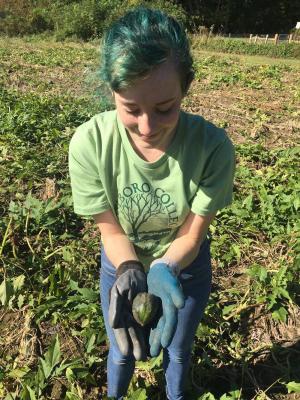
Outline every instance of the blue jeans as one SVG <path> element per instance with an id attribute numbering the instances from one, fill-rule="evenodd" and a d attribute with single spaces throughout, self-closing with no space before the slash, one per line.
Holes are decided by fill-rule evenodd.
<path id="1" fill-rule="evenodd" d="M 184 390 L 189 368 L 192 347 L 194 340 L 196 331 L 208 301 L 211 288 L 211 268 L 210 245 L 209 240 L 205 240 L 201 247 L 198 255 L 194 261 L 180 273 L 179 277 L 185 297 L 185 304 L 183 308 L 178 311 L 178 324 L 173 338 L 171 343 L 167 348 L 163 349 L 163 365 L 166 381 L 166 392 L 168 400 L 180 400 L 184 399 Z M 110 344 L 107 365 L 108 396 L 121 400 L 126 395 L 129 384 L 134 372 L 135 362 L 133 355 L 125 357 L 120 352 L 114 336 L 113 331 L 108 322 L 109 295 L 109 291 L 116 279 L 115 268 L 108 259 L 102 248 L 101 255 L 100 284 L 100 291 L 102 310 L 107 334 Z"/>

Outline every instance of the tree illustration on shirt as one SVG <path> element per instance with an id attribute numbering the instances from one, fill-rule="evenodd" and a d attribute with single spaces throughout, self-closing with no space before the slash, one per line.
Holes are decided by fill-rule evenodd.
<path id="1" fill-rule="evenodd" d="M 174 224 L 178 219 L 174 202 L 171 201 L 170 195 L 160 188 L 153 189 L 147 182 L 140 185 L 133 183 L 122 190 L 118 197 L 118 211 L 119 219 L 124 230 L 128 232 L 128 224 L 130 227 L 129 238 L 135 242 L 148 241 L 148 244 L 143 247 L 152 248 L 154 243 L 150 244 L 148 240 L 155 241 L 160 240 L 160 238 L 170 232 L 172 223 Z"/>

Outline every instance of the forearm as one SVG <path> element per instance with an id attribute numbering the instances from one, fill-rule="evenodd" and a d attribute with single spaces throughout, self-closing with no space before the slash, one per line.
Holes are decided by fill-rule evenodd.
<path id="1" fill-rule="evenodd" d="M 111 263 L 117 268 L 122 262 L 130 260 L 138 260 L 133 244 L 129 240 L 125 234 L 120 233 L 114 234 L 106 236 L 102 236 L 101 239 L 106 254 Z"/>
<path id="2" fill-rule="evenodd" d="M 94 220 L 100 231 L 101 235 L 101 239 L 106 255 L 113 265 L 117 268 L 122 262 L 130 260 L 138 260 L 133 244 L 130 241 L 122 228 L 114 216 L 111 210 L 108 210 L 100 214 L 94 215 Z"/>
<path id="3" fill-rule="evenodd" d="M 196 240 L 187 236 L 182 236 L 176 238 L 171 244 L 167 251 L 163 257 L 170 260 L 175 263 L 176 263 L 180 266 L 181 270 L 191 264 L 198 254 L 202 241 Z"/>
<path id="4" fill-rule="evenodd" d="M 169 260 L 174 263 L 177 263 L 180 267 L 182 269 L 186 267 L 192 263 L 199 253 L 200 247 L 204 240 L 207 234 L 209 226 L 213 219 L 215 215 L 215 213 L 205 216 L 194 215 L 191 211 L 184 223 L 179 230 L 175 238 L 166 252 L 163 257 Z"/>

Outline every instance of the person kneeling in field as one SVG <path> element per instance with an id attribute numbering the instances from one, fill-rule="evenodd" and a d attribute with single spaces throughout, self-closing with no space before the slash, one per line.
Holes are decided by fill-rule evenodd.
<path id="1" fill-rule="evenodd" d="M 92 216 L 101 232 L 101 251 L 100 290 L 102 310 L 110 345 L 107 363 L 108 396 L 119 399 L 126 395 L 135 366 L 135 361 L 157 356 L 163 348 L 163 366 L 165 374 L 167 399 L 183 399 L 194 337 L 208 300 L 211 287 L 211 262 L 208 229 L 217 211 L 231 203 L 235 161 L 233 145 L 224 131 L 201 117 L 181 111 L 181 103 L 189 88 L 194 76 L 189 44 L 184 30 L 176 20 L 159 10 L 138 8 L 129 12 L 111 25 L 104 37 L 101 50 L 101 77 L 113 94 L 116 109 L 96 115 L 77 129 L 71 140 L 69 151 L 69 165 L 75 212 L 81 215 Z M 132 314 L 132 303 L 137 294 L 147 291 L 159 299 L 161 305 L 158 317 L 151 324 L 144 327 L 136 322 Z"/>

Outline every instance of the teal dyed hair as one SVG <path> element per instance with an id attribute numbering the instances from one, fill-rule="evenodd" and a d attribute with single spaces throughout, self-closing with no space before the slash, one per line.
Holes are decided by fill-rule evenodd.
<path id="1" fill-rule="evenodd" d="M 102 43 L 101 56 L 100 77 L 112 90 L 117 92 L 129 87 L 137 80 L 148 75 L 154 67 L 170 59 L 174 62 L 179 74 L 183 93 L 186 94 L 190 84 L 194 78 L 193 61 L 191 56 L 189 43 L 185 32 L 182 26 L 173 18 L 161 11 L 140 7 L 128 12 L 112 24 L 104 36 Z"/>

